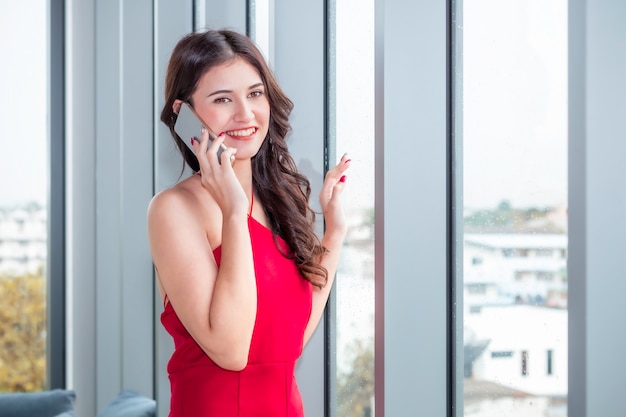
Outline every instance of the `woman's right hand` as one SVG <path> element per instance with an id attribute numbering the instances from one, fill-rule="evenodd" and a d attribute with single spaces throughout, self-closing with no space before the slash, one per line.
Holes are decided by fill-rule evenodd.
<path id="1" fill-rule="evenodd" d="M 237 148 L 226 148 L 221 154 L 221 162 L 218 158 L 217 153 L 224 141 L 225 136 L 222 132 L 214 141 L 210 141 L 208 130 L 203 129 L 200 140 L 192 138 L 192 145 L 200 166 L 201 182 L 202 186 L 210 192 L 221 210 L 224 217 L 232 215 L 247 214 L 249 206 L 248 198 L 244 190 L 236 176 L 233 167 Z"/>

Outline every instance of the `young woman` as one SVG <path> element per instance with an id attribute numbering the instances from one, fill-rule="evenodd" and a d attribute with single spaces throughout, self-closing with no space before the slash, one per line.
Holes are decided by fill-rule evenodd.
<path id="1" fill-rule="evenodd" d="M 196 173 L 154 196 L 148 211 L 149 241 L 164 306 L 161 323 L 174 338 L 175 350 L 168 364 L 171 392 L 170 416 L 300 417 L 304 415 L 302 403 L 294 375 L 295 363 L 320 320 L 330 291 L 346 229 L 340 198 L 350 160 L 344 155 L 338 164 L 327 173 L 319 196 L 326 229 L 321 241 L 313 232 L 315 214 L 308 203 L 310 183 L 298 170 L 288 151 L 285 138 L 290 129 L 288 118 L 293 106 L 281 89 L 254 43 L 245 36 L 228 30 L 210 31 L 188 34 L 178 42 L 170 58 L 165 83 L 165 104 L 161 114 L 186 162 Z M 199 132 L 197 138 L 178 137 L 174 128 L 181 106 L 190 105 L 211 130 L 219 135 L 212 143 L 207 131 Z M 222 143 L 226 147 L 218 161 L 217 151 Z M 194 144 L 191 151 L 183 141 Z"/>

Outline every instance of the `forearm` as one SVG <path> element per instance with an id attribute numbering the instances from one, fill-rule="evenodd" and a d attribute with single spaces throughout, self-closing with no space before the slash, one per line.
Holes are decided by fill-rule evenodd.
<path id="1" fill-rule="evenodd" d="M 341 251 L 345 238 L 345 232 L 327 231 L 324 236 L 321 242 L 326 251 L 320 256 L 319 261 L 320 265 L 324 267 L 328 273 L 328 280 L 325 286 L 321 288 L 313 287 L 313 295 L 311 316 L 304 335 L 304 343 L 306 344 L 312 335 L 322 317 L 330 292 L 332 288 L 338 265 L 340 259 Z"/>
<path id="2" fill-rule="evenodd" d="M 321 318 L 333 283 L 339 261 L 340 254 L 347 231 L 347 226 L 344 213 L 341 205 L 340 196 L 345 186 L 346 176 L 344 175 L 350 164 L 350 160 L 345 153 L 338 164 L 327 172 L 320 194 L 320 201 L 326 226 L 326 230 L 321 243 L 326 251 L 320 256 L 319 263 L 328 271 L 328 282 L 322 289 L 315 288 L 313 294 L 313 305 L 310 320 L 305 330 L 304 343 L 309 339 Z"/>
<path id="3" fill-rule="evenodd" d="M 256 317 L 257 303 L 256 285 L 252 250 L 248 227 L 247 218 L 234 218 L 224 219 L 222 233 L 221 261 L 214 288 L 209 315 L 209 330 L 219 352 L 214 352 L 217 356 L 224 355 L 236 362 L 247 361 L 252 334 Z"/>
<path id="4" fill-rule="evenodd" d="M 320 256 L 319 263 L 328 271 L 328 280 L 326 285 L 321 290 L 326 293 L 330 292 L 336 273 L 340 257 L 341 251 L 345 238 L 345 232 L 341 231 L 336 232 L 332 231 L 326 231 L 321 242 L 322 246 L 325 250 L 323 254 Z"/>

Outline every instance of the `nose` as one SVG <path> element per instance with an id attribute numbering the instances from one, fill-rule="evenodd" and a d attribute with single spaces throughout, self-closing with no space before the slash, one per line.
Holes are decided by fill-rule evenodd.
<path id="1" fill-rule="evenodd" d="M 254 117 L 254 113 L 251 104 L 246 101 L 247 100 L 242 100 L 237 103 L 236 110 L 234 117 L 236 121 L 246 122 L 252 120 Z"/>

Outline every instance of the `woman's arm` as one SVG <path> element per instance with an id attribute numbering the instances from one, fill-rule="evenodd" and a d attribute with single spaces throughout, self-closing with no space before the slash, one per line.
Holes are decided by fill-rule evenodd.
<path id="1" fill-rule="evenodd" d="M 248 200 L 230 164 L 220 165 L 215 157 L 209 161 L 206 157 L 208 139 L 204 133 L 201 145 L 195 144 L 202 169 L 202 177 L 191 178 L 186 184 L 164 191 L 153 198 L 148 211 L 149 240 L 154 263 L 162 287 L 183 325 L 204 351 L 214 362 L 225 369 L 238 370 L 246 367 L 256 315 L 257 301 L 255 274 L 247 216 Z M 221 261 L 218 269 L 208 237 L 215 236 L 214 241 L 221 244 Z M 220 138 L 212 146 L 212 153 L 224 139 Z M 230 147 L 224 154 L 227 159 L 235 151 Z"/>
<path id="2" fill-rule="evenodd" d="M 327 173 L 320 195 L 320 200 L 326 228 L 321 244 L 327 251 L 321 255 L 320 263 L 328 272 L 328 282 L 323 288 L 314 287 L 313 292 L 312 308 L 311 315 L 304 334 L 304 345 L 308 342 L 322 317 L 333 283 L 347 229 L 340 197 L 345 185 L 345 172 L 349 168 L 351 160 L 345 154 L 338 164 Z"/>
<path id="3" fill-rule="evenodd" d="M 208 241 L 205 228 L 202 223 L 202 214 L 198 212 L 196 199 L 185 195 L 186 190 L 169 190 L 156 196 L 151 202 L 148 212 L 149 240 L 154 263 L 162 288 L 184 326 L 198 344 L 214 362 L 225 369 L 238 370 L 246 367 L 256 312 L 256 288 L 252 253 L 246 214 L 240 218 L 233 216 L 222 219 L 222 256 L 219 270 Z"/>

